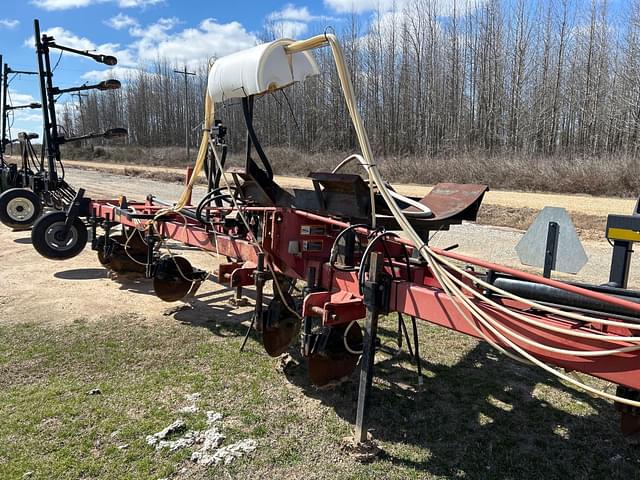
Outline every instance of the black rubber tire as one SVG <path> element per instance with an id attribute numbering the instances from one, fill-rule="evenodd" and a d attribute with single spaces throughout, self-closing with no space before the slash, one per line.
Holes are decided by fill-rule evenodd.
<path id="1" fill-rule="evenodd" d="M 9 228 L 18 229 L 26 229 L 32 226 L 42 213 L 42 206 L 40 198 L 31 190 L 20 188 L 15 188 L 4 191 L 0 196 L 0 221 Z M 17 218 L 15 217 L 24 211 L 25 205 L 29 214 L 24 218 Z M 18 212 L 12 211 L 18 208 L 22 209 Z M 20 201 L 23 205 L 14 205 Z"/>
<path id="2" fill-rule="evenodd" d="M 32 229 L 31 235 L 32 243 L 37 252 L 44 257 L 53 260 L 65 260 L 76 256 L 84 250 L 88 240 L 88 232 L 87 227 L 80 218 L 76 218 L 69 231 L 66 238 L 56 238 L 56 230 L 60 229 L 64 226 L 66 219 L 66 212 L 52 212 L 43 216 L 37 220 Z"/>

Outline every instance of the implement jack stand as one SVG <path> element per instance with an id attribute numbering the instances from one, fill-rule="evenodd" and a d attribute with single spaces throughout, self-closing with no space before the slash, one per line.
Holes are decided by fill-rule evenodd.
<path id="1" fill-rule="evenodd" d="M 356 418 L 355 433 L 351 447 L 347 449 L 363 461 L 369 460 L 379 453 L 379 449 L 373 442 L 367 433 L 366 417 L 372 383 L 378 322 L 379 314 L 383 307 L 385 283 L 380 281 L 384 258 L 381 253 L 375 252 L 371 256 L 369 278 L 366 283 L 364 295 L 365 303 L 367 309 L 361 361 L 361 366 Z"/>
<path id="2" fill-rule="evenodd" d="M 256 270 L 254 272 L 254 280 L 256 291 L 256 300 L 254 312 L 251 319 L 251 322 L 244 337 L 240 349 L 241 353 L 244 349 L 251 332 L 257 324 L 259 329 L 262 331 L 263 327 L 263 291 L 266 278 L 266 274 L 264 266 L 264 253 L 258 253 L 258 258 Z M 242 287 L 237 287 L 239 290 L 241 296 Z"/>
<path id="3" fill-rule="evenodd" d="M 368 463 L 372 461 L 381 453 L 381 449 L 379 447 L 372 439 L 371 435 L 369 433 L 365 442 L 356 441 L 354 436 L 343 437 L 341 446 L 342 450 L 355 460 L 361 463 Z"/>
<path id="4" fill-rule="evenodd" d="M 249 302 L 247 298 L 243 296 L 243 287 L 241 286 L 237 286 L 239 287 L 235 287 L 235 291 L 234 295 L 229 301 L 229 302 L 232 306 L 239 307 L 245 306 L 249 305 Z"/>

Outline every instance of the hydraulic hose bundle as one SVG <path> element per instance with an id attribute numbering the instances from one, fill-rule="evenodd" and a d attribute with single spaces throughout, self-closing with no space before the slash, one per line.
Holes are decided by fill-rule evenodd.
<path id="1" fill-rule="evenodd" d="M 406 203 L 405 199 L 392 191 L 383 179 L 375 163 L 370 143 L 356 104 L 354 90 L 341 47 L 333 34 L 323 34 L 306 40 L 294 42 L 284 47 L 286 54 L 296 54 L 328 45 L 331 49 L 348 110 L 356 132 L 362 155 L 353 155 L 344 160 L 335 170 L 352 160 L 357 160 L 368 174 L 372 205 L 372 225 L 375 230 L 375 213 L 374 190 L 375 186 L 409 242 L 428 263 L 433 274 L 459 314 L 482 339 L 511 358 L 533 364 L 561 379 L 592 394 L 634 407 L 640 407 L 640 402 L 616 396 L 589 386 L 548 365 L 517 344 L 513 339 L 537 348 L 578 358 L 620 354 L 640 350 L 640 336 L 615 336 L 555 326 L 524 315 L 497 302 L 479 289 L 525 304 L 539 312 L 574 322 L 625 328 L 632 332 L 640 330 L 640 325 L 623 321 L 607 320 L 578 313 L 565 311 L 515 295 L 477 277 L 453 263 L 451 258 L 482 266 L 488 264 L 429 247 L 419 236 L 398 204 L 396 200 Z M 626 346 L 595 351 L 568 350 L 544 344 L 522 335 L 503 324 L 481 307 L 480 303 L 487 305 L 494 311 L 514 321 L 527 323 L 541 329 L 564 335 L 605 342 L 610 341 L 626 342 Z M 203 171 L 209 146 L 229 193 L 232 193 L 224 175 L 224 170 L 210 137 L 214 108 L 212 98 L 207 94 L 203 135 L 192 177 L 179 202 L 167 211 L 176 212 L 185 206 L 197 177 Z M 517 276 L 573 292 L 635 312 L 640 312 L 640 305 L 626 300 L 519 272 Z M 244 215 L 232 194 L 231 200 L 245 222 Z M 417 215 L 427 216 L 430 212 L 423 209 Z M 263 250 L 256 241 L 256 249 Z M 501 267 L 494 266 L 499 272 Z"/>
<path id="2" fill-rule="evenodd" d="M 460 280 L 453 272 L 479 283 L 485 288 L 496 293 L 527 303 L 541 310 L 568 318 L 596 323 L 607 321 L 566 312 L 529 301 L 508 293 L 484 281 L 478 281 L 476 277 L 458 267 L 423 242 L 393 198 L 375 163 L 369 140 L 356 104 L 353 86 L 347 69 L 342 50 L 335 36 L 331 34 L 325 34 L 289 45 L 286 49 L 289 53 L 293 53 L 317 48 L 328 44 L 331 48 L 345 99 L 356 133 L 362 153 L 362 157 L 356 157 L 368 174 L 371 183 L 375 184 L 402 230 L 406 234 L 423 258 L 428 261 L 434 274 L 458 311 L 480 335 L 493 346 L 511 357 L 519 358 L 498 345 L 483 332 L 474 321 L 469 318 L 466 312 L 471 313 L 476 320 L 502 342 L 527 360 L 561 379 L 592 393 L 631 406 L 640 407 L 640 402 L 630 400 L 595 389 L 545 364 L 513 342 L 503 332 L 515 333 L 503 326 L 497 327 L 498 323 L 476 305 L 462 290 L 465 290 L 477 299 L 486 302 L 506 314 L 521 320 L 525 317 L 498 304 Z M 625 352 L 640 349 L 640 345 L 632 345 L 626 348 L 597 352 L 602 355 Z M 634 343 L 640 342 L 640 337 L 608 337 L 609 341 L 615 339 Z M 562 329 L 562 333 L 590 335 L 602 340 L 608 340 L 606 336 L 579 332 L 571 332 L 567 329 Z M 621 300 L 625 306 L 636 312 L 640 311 L 640 306 Z M 623 326 L 632 330 L 638 329 L 638 325 L 628 324 Z"/>

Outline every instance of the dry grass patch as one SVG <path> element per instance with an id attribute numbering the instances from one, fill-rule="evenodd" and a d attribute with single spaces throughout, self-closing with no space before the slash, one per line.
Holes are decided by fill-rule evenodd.
<path id="1" fill-rule="evenodd" d="M 513 208 L 495 205 L 483 204 L 480 209 L 477 221 L 480 224 L 496 226 L 508 227 L 526 231 L 531 225 L 541 210 L 526 208 Z M 570 215 L 577 232 L 581 239 L 586 240 L 604 240 L 605 236 L 606 217 L 571 212 Z"/>
<path id="2" fill-rule="evenodd" d="M 386 181 L 429 185 L 441 182 L 478 183 L 490 185 L 494 189 L 585 194 L 604 196 L 635 197 L 640 193 L 640 159 L 629 155 L 573 156 L 553 157 L 500 154 L 490 155 L 485 152 L 478 151 L 433 157 L 419 156 L 376 156 L 376 161 Z M 102 162 L 152 166 L 181 167 L 193 164 L 197 151 L 194 146 L 189 160 L 186 156 L 184 148 L 176 147 L 97 146 L 92 149 L 82 149 L 70 146 L 64 149 L 63 158 L 82 160 L 98 160 Z M 303 152 L 292 148 L 276 147 L 264 147 L 276 173 L 294 176 L 307 176 L 310 171 L 329 171 L 351 152 L 334 151 L 322 152 Z M 241 150 L 230 152 L 229 165 L 241 165 L 245 155 Z M 343 171 L 361 173 L 361 168 L 354 163 Z"/>

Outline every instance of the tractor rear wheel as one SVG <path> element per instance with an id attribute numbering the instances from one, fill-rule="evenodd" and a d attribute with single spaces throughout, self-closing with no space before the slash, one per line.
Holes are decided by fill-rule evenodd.
<path id="1" fill-rule="evenodd" d="M 14 188 L 4 192 L 0 197 L 0 221 L 5 225 L 14 229 L 26 229 L 32 226 L 40 215 L 42 210 L 41 202 L 38 196 L 30 190 L 19 188 Z"/>

